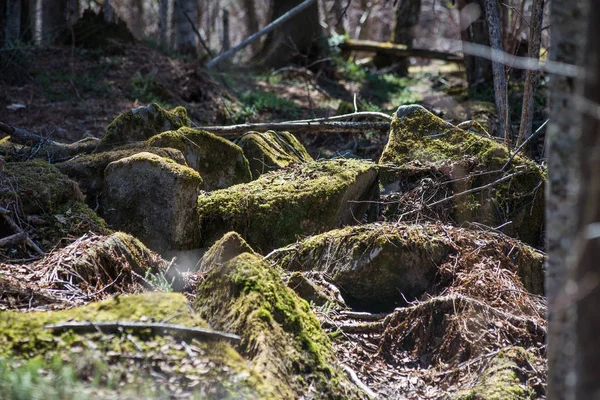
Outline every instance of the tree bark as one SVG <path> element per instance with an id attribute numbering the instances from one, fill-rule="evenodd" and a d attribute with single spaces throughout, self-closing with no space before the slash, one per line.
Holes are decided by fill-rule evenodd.
<path id="1" fill-rule="evenodd" d="M 401 0 L 396 12 L 394 28 L 390 40 L 392 43 L 405 45 L 409 48 L 413 48 L 414 28 L 418 23 L 420 16 L 421 0 Z M 386 67 L 392 64 L 398 65 L 395 70 L 398 74 L 405 75 L 408 73 L 408 68 L 409 64 L 408 59 L 402 57 L 398 58 L 383 55 L 379 55 L 372 60 L 378 68 Z"/>
<path id="2" fill-rule="evenodd" d="M 226 51 L 230 49 L 231 45 L 230 40 L 230 32 L 229 17 L 229 13 L 227 10 L 223 10 L 222 20 L 223 30 L 222 35 L 223 33 L 222 40 L 222 51 Z"/>
<path id="3" fill-rule="evenodd" d="M 499 128 L 498 136 L 504 137 L 506 143 L 510 144 L 510 116 L 508 106 L 508 94 L 506 76 L 506 70 L 505 63 L 501 62 L 492 62 L 492 66 L 494 89 L 494 96 L 498 114 Z M 485 12 L 489 32 L 490 48 L 503 51 L 501 27 L 501 23 L 496 0 L 485 0 Z"/>
<path id="4" fill-rule="evenodd" d="M 175 20 L 176 42 L 176 50 L 182 53 L 195 54 L 197 50 L 197 37 L 192 26 L 186 16 L 187 15 L 192 21 L 196 20 L 198 11 L 197 6 L 197 2 L 194 0 L 175 0 Z"/>
<path id="5" fill-rule="evenodd" d="M 5 9 L 5 18 L 4 35 L 4 39 L 5 43 L 13 43 L 19 40 L 21 28 L 21 0 L 6 0 Z"/>
<path id="6" fill-rule="evenodd" d="M 258 17 L 257 17 L 255 0 L 243 0 L 243 7 L 245 14 L 245 19 L 248 35 L 255 33 L 259 30 Z M 254 54 L 260 50 L 260 42 L 253 42 L 251 45 Z"/>
<path id="7" fill-rule="evenodd" d="M 533 109 L 534 107 L 533 102 L 539 78 L 539 71 L 527 70 L 526 75 L 521 120 L 517 142 L 517 145 L 519 145 L 530 136 L 532 131 Z M 544 0 L 533 0 L 532 9 L 532 15 L 530 25 L 529 46 L 528 57 L 539 59 L 540 54 L 541 34 L 543 18 Z"/>
<path id="8" fill-rule="evenodd" d="M 168 21 L 169 9 L 169 0 L 159 0 L 159 39 L 160 43 L 165 49 L 169 49 L 169 31 L 168 33 L 169 25 Z"/>
<path id="9" fill-rule="evenodd" d="M 573 253 L 579 212 L 577 204 L 580 182 L 577 160 L 581 160 L 581 148 L 579 140 L 582 124 L 581 115 L 577 110 L 574 98 L 577 93 L 578 82 L 571 78 L 552 74 L 550 81 L 550 112 L 551 118 L 546 135 L 548 168 L 549 172 L 546 188 L 546 250 L 548 255 L 545 280 L 549 322 L 547 351 L 548 363 L 548 376 L 547 399 L 574 399 L 575 365 L 575 345 L 574 338 L 575 308 L 567 290 L 572 286 L 572 277 L 569 265 L 573 263 Z M 578 65 L 582 65 L 584 56 L 586 12 L 585 8 L 586 0 L 551 1 L 551 30 L 550 60 Z"/>
<path id="10" fill-rule="evenodd" d="M 142 39 L 144 34 L 144 25 L 145 27 L 144 19 L 145 13 L 143 0 L 132 0 L 130 4 L 131 4 L 130 18 L 130 28 L 132 33 L 137 40 Z"/>
<path id="11" fill-rule="evenodd" d="M 269 33 L 265 39 L 261 52 L 255 57 L 255 61 L 262 65 L 277 68 L 292 63 L 307 64 L 318 58 L 321 52 L 326 50 L 318 43 L 322 36 L 319 20 L 318 2 L 315 1 L 307 8 L 296 15 L 290 20 Z M 270 17 L 270 23 L 304 1 L 302 0 L 278 0 L 271 2 Z"/>
<path id="12" fill-rule="evenodd" d="M 458 0 L 458 6 L 461 13 L 461 21 L 460 25 L 461 31 L 461 40 L 465 42 L 469 42 L 486 46 L 489 46 L 489 36 L 487 24 L 484 17 L 483 6 L 482 0 Z M 475 93 L 481 85 L 492 81 L 492 65 L 490 61 L 486 59 L 465 54 L 464 60 L 469 90 L 471 94 Z"/>
<path id="13" fill-rule="evenodd" d="M 342 0 L 333 0 L 332 8 L 331 13 L 334 19 L 334 29 L 337 34 L 345 34 L 346 32 L 344 24 L 344 13 L 346 7 L 342 5 Z M 345 1 L 351 1 L 347 0 Z"/>

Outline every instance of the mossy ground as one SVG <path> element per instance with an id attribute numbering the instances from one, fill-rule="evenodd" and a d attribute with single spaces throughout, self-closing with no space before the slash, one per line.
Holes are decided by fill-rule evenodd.
<path id="1" fill-rule="evenodd" d="M 49 365 L 58 357 L 67 365 L 71 365 L 76 376 L 90 390 L 105 390 L 121 393 L 128 398 L 130 393 L 154 398 L 161 394 L 173 394 L 175 389 L 189 396 L 195 392 L 199 398 L 229 399 L 240 398 L 258 399 L 269 398 L 269 391 L 259 375 L 247 367 L 246 363 L 238 353 L 226 343 L 194 340 L 186 344 L 169 335 L 154 335 L 149 332 L 140 331 L 109 335 L 67 332 L 58 334 L 44 328 L 45 325 L 71 321 L 162 321 L 194 327 L 207 327 L 206 323 L 195 313 L 190 311 L 187 301 L 181 294 L 149 293 L 135 296 L 120 296 L 86 306 L 65 311 L 23 314 L 11 312 L 0 313 L 0 357 L 15 360 L 39 359 L 43 368 Z M 156 380 L 156 373 L 169 378 Z"/>
<path id="2" fill-rule="evenodd" d="M 335 359 L 328 339 L 307 303 L 286 287 L 277 268 L 271 267 L 258 256 L 245 252 L 211 272 L 200 286 L 194 308 L 213 325 L 225 330 L 235 332 L 242 336 L 241 353 L 251 359 L 251 364 L 264 374 L 267 384 L 272 387 L 276 398 L 288 399 L 306 396 L 327 399 L 358 398 L 358 394 L 353 390 L 335 364 Z"/>
<path id="3" fill-rule="evenodd" d="M 198 199 L 198 217 L 200 222 L 203 245 L 209 245 L 228 231 L 236 231 L 244 237 L 250 245 L 260 251 L 266 251 L 295 241 L 298 235 L 308 235 L 322 232 L 335 227 L 353 222 L 350 210 L 354 210 L 354 218 L 361 219 L 360 207 L 356 208 L 357 204 L 348 203 L 349 200 L 360 200 L 362 195 L 369 191 L 376 174 L 372 163 L 356 160 L 334 160 L 315 162 L 293 166 L 261 176 L 258 180 L 209 193 L 202 194 Z"/>

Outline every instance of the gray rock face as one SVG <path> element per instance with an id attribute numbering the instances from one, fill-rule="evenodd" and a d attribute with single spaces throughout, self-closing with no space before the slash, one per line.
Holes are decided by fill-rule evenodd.
<path id="1" fill-rule="evenodd" d="M 197 226 L 194 219 L 196 201 L 202 187 L 202 180 L 199 174 L 194 170 L 153 154 L 144 152 L 110 163 L 105 171 L 103 202 L 104 216 L 108 223 L 116 228 L 133 234 L 153 249 L 160 251 L 176 249 L 190 249 L 197 241 Z"/>

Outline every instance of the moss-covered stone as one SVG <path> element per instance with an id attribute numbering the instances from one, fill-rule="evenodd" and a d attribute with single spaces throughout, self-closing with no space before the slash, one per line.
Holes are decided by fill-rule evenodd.
<path id="1" fill-rule="evenodd" d="M 480 376 L 473 388 L 465 392 L 459 393 L 455 398 L 458 400 L 532 400 L 538 398 L 538 395 L 532 387 L 528 385 L 526 371 L 530 369 L 532 356 L 528 351 L 521 347 L 514 347 L 499 352 L 492 360 Z"/>
<path id="2" fill-rule="evenodd" d="M 128 143 L 138 141 L 144 141 L 157 134 L 167 131 L 176 130 L 184 126 L 190 126 L 190 120 L 184 107 L 178 107 L 169 111 L 163 109 L 158 105 L 153 103 L 146 106 L 133 109 L 126 112 L 120 115 L 114 120 L 108 126 L 104 137 L 98 147 L 97 151 L 104 151 Z"/>
<path id="3" fill-rule="evenodd" d="M 435 175 L 431 193 L 425 193 L 424 198 L 432 198 L 438 193 L 456 197 L 442 206 L 450 210 L 448 222 L 459 224 L 476 222 L 495 227 L 510 222 L 503 227 L 503 232 L 534 246 L 540 245 L 544 214 L 544 187 L 546 175 L 536 163 L 520 155 L 515 156 L 510 163 L 506 165 L 512 155 L 508 148 L 490 138 L 457 128 L 429 112 L 423 106 L 400 106 L 392 121 L 389 140 L 379 162 L 388 166 L 381 170 L 380 178 L 385 191 L 401 182 L 410 187 L 416 187 L 424 183 L 422 179 L 414 180 L 414 169 L 429 169 Z M 398 203 L 386 210 L 388 219 L 397 219 L 399 214 L 414 213 L 421 209 L 407 208 Z M 489 184 L 492 186 L 462 195 L 458 194 Z M 438 191 L 442 184 L 444 192 Z"/>
<path id="4" fill-rule="evenodd" d="M 198 199 L 198 215 L 201 231 L 201 241 L 205 246 L 211 244 L 225 233 L 233 230 L 241 234 L 252 247 L 262 252 L 296 241 L 297 235 L 308 235 L 323 232 L 336 227 L 353 224 L 361 220 L 368 205 L 357 201 L 371 199 L 375 185 L 376 169 L 371 162 L 356 160 L 329 160 L 296 165 L 264 175 L 252 182 L 200 195 Z"/>
<path id="5" fill-rule="evenodd" d="M 59 333 L 44 329 L 44 325 L 57 324 L 69 321 L 87 321 L 106 322 L 117 321 L 136 322 L 165 321 L 169 323 L 193 327 L 208 327 L 197 313 L 190 311 L 186 298 L 182 294 L 148 293 L 141 295 L 116 297 L 97 303 L 65 311 L 25 313 L 7 312 L 0 313 L 0 357 L 16 360 L 26 360 L 35 357 L 49 363 L 58 357 L 75 370 L 80 381 L 92 392 L 91 398 L 134 398 L 135 393 L 144 398 L 168 397 L 177 391 L 178 395 L 195 393 L 199 398 L 222 399 L 273 399 L 272 392 L 258 373 L 248 367 L 246 361 L 227 343 L 199 338 L 182 345 L 182 338 L 175 338 L 168 333 L 159 334 L 149 331 L 133 331 L 125 330 L 121 333 L 106 335 L 97 332 L 89 333 L 77 333 L 71 330 Z"/>
<path id="6" fill-rule="evenodd" d="M 158 147 L 169 147 L 181 150 L 189 166 L 197 171 L 202 176 L 206 190 L 213 190 L 225 188 L 237 184 L 249 182 L 251 178 L 248 162 L 239 146 L 208 132 L 185 127 L 173 131 L 164 132 L 151 138 L 146 142 L 149 146 Z"/>
<path id="7" fill-rule="evenodd" d="M 338 303 L 337 299 L 329 297 L 323 290 L 316 285 L 301 272 L 296 271 L 290 275 L 287 281 L 287 286 L 310 304 L 314 304 L 316 306 L 337 305 Z"/>
<path id="8" fill-rule="evenodd" d="M 224 264 L 239 255 L 245 253 L 256 254 L 243 238 L 236 232 L 229 232 L 220 239 L 203 255 L 199 270 L 201 272 L 207 272 Z"/>
<path id="9" fill-rule="evenodd" d="M 268 131 L 264 132 L 251 132 L 247 133 L 241 137 L 238 143 L 242 149 L 249 163 L 253 178 L 256 179 L 264 173 L 274 170 L 283 168 L 292 163 L 301 163 L 313 161 L 312 157 L 308 153 L 302 144 L 290 132 L 283 132 Z"/>
<path id="10" fill-rule="evenodd" d="M 149 153 L 144 152 L 110 163 L 106 168 L 103 195 L 103 210 L 107 222 L 118 229 L 131 233 L 140 239 L 151 248 L 160 251 L 178 249 L 188 249 L 198 242 L 198 228 L 194 217 L 196 202 L 202 186 L 202 179 L 198 173 L 192 169 L 178 164 L 171 160 Z"/>
<path id="11" fill-rule="evenodd" d="M 240 352 L 250 359 L 252 366 L 262 373 L 268 385 L 273 388 L 276 397 L 282 399 L 304 398 L 339 399 L 359 398 L 357 391 L 347 380 L 338 367 L 328 339 L 307 303 L 286 287 L 277 268 L 271 267 L 258 256 L 245 252 L 212 271 L 199 287 L 194 307 L 211 325 L 223 330 L 234 332 L 242 336 Z"/>
<path id="12" fill-rule="evenodd" d="M 186 165 L 185 160 L 181 152 L 175 149 L 148 147 L 144 146 L 142 147 L 110 151 L 94 154 L 86 155 L 70 160 L 54 164 L 60 171 L 77 182 L 85 196 L 87 204 L 95 208 L 99 202 L 99 197 L 103 189 L 104 173 L 105 168 L 112 162 L 143 152 L 151 153 L 172 160 L 181 165 Z"/>

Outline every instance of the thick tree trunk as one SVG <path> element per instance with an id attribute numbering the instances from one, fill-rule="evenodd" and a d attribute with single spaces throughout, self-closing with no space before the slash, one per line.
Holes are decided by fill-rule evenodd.
<path id="1" fill-rule="evenodd" d="M 21 26 L 21 0 L 6 0 L 5 9 L 5 16 L 4 37 L 5 43 L 12 43 L 18 41 L 20 36 Z"/>
<path id="2" fill-rule="evenodd" d="M 484 16 L 483 0 L 458 0 L 458 6 L 461 13 L 461 41 L 489 46 L 489 31 Z M 464 57 L 465 68 L 469 89 L 472 94 L 477 91 L 480 86 L 492 81 L 492 65 L 490 61 L 483 58 L 465 54 Z"/>
<path id="3" fill-rule="evenodd" d="M 418 23 L 420 16 L 421 0 L 401 0 L 396 11 L 394 28 L 390 40 L 392 43 L 405 45 L 410 48 L 413 46 L 414 33 L 414 29 Z M 407 75 L 409 63 L 407 58 L 396 58 L 385 55 L 379 55 L 373 60 L 376 67 L 380 68 L 395 64 L 397 73 L 403 75 Z"/>
<path id="4" fill-rule="evenodd" d="M 176 50 L 182 53 L 190 53 L 195 54 L 197 50 L 197 36 L 186 15 L 193 21 L 197 19 L 197 12 L 198 14 L 197 3 L 195 0 L 175 0 L 175 18 L 176 40 Z"/>
<path id="5" fill-rule="evenodd" d="M 494 96 L 498 114 L 499 128 L 498 136 L 504 137 L 507 144 L 510 144 L 510 116 L 508 106 L 508 92 L 506 76 L 506 67 L 504 62 L 492 62 L 492 66 L 494 89 Z M 485 11 L 489 32 L 490 47 L 495 50 L 504 51 L 502 42 L 501 23 L 498 10 L 497 0 L 485 0 Z"/>
<path id="6" fill-rule="evenodd" d="M 522 114 L 517 144 L 519 145 L 530 136 L 532 131 L 533 109 L 534 108 L 533 101 L 539 78 L 539 72 L 528 70 L 526 74 L 524 95 L 523 99 Z M 540 54 L 541 34 L 543 18 L 544 0 L 533 0 L 529 39 L 529 49 L 528 56 L 531 58 L 539 58 Z"/>
<path id="7" fill-rule="evenodd" d="M 229 50 L 231 46 L 230 39 L 229 13 L 227 10 L 223 10 L 222 21 L 223 28 L 222 37 L 222 50 L 223 52 Z"/>
<path id="8" fill-rule="evenodd" d="M 318 2 L 314 1 L 310 6 L 299 13 L 287 22 L 268 34 L 263 44 L 262 51 L 254 58 L 259 64 L 276 68 L 286 65 L 292 62 L 307 64 L 318 57 L 324 49 L 319 43 L 322 38 L 322 33 L 319 21 Z M 278 0 L 271 2 L 270 23 L 288 11 L 302 3 L 304 0 Z"/>
<path id="9" fill-rule="evenodd" d="M 553 75 L 550 81 L 551 94 L 550 103 L 550 113 L 551 117 L 546 137 L 547 142 L 548 182 L 546 186 L 546 250 L 548 255 L 545 284 L 548 301 L 548 378 L 547 399 L 572 399 L 576 377 L 575 372 L 575 347 L 574 336 L 575 308 L 573 302 L 578 294 L 571 292 L 573 283 L 572 273 L 568 266 L 572 264 L 579 211 L 577 205 L 577 200 L 580 184 L 580 179 L 577 162 L 581 159 L 581 149 L 579 140 L 582 124 L 580 112 L 576 108 L 577 81 L 571 78 Z M 551 1 L 551 33 L 550 58 L 553 61 L 582 65 L 587 12 L 584 6 L 587 0 Z"/>
<path id="10" fill-rule="evenodd" d="M 243 8 L 245 13 L 245 17 L 246 27 L 248 32 L 248 36 L 255 33 L 259 30 L 258 17 L 257 17 L 255 0 L 243 0 Z M 260 42 L 253 42 L 251 46 L 254 53 L 258 52 L 260 48 Z"/>

